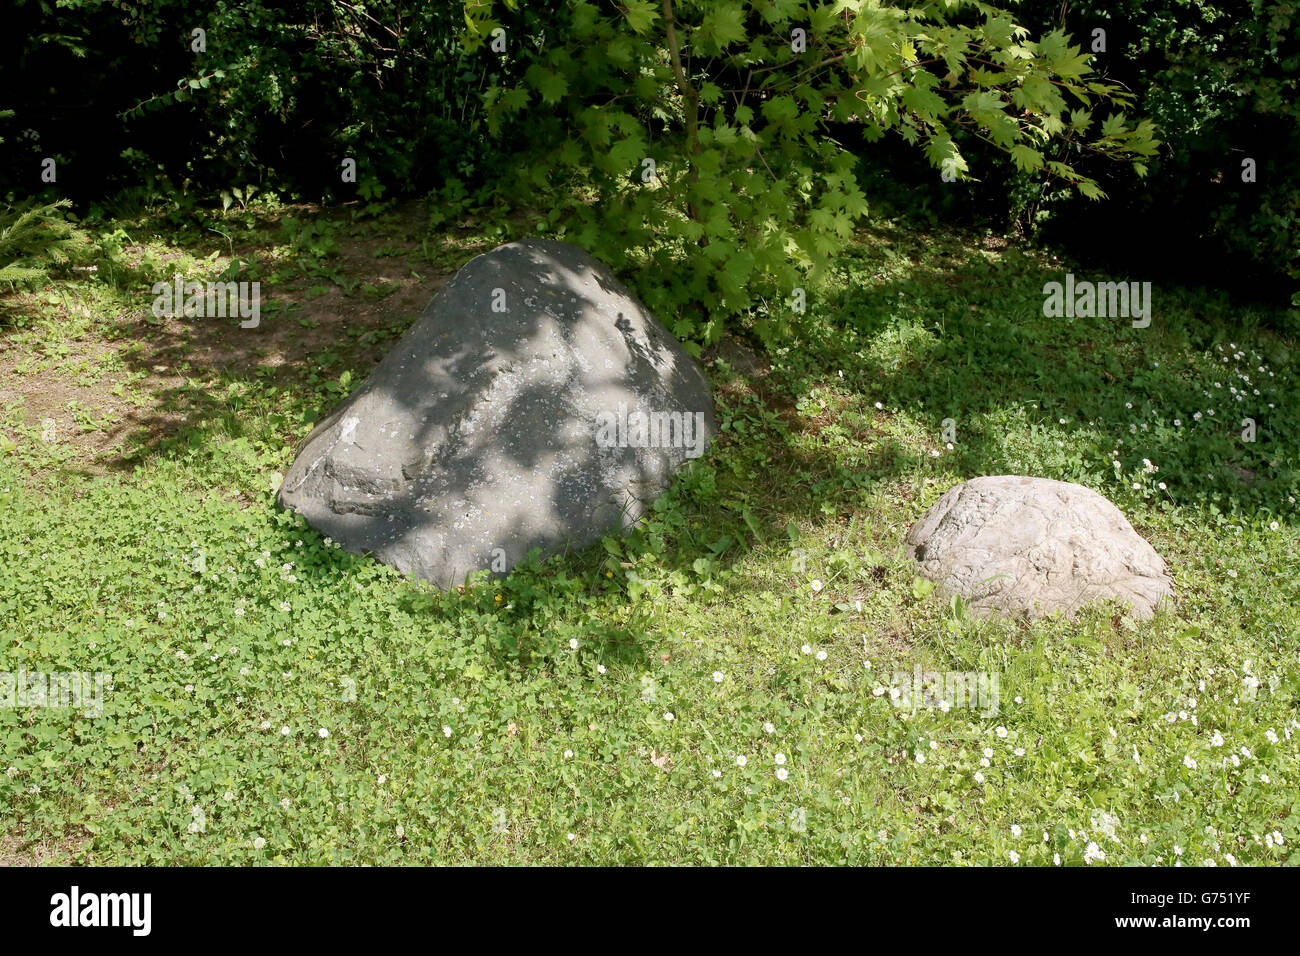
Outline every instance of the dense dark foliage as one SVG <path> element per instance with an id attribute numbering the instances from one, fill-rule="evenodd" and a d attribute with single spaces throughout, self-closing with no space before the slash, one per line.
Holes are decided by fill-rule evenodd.
<path id="1" fill-rule="evenodd" d="M 588 239 L 598 230 L 611 257 L 664 240 L 713 246 L 671 294 L 682 301 L 722 301 L 728 311 L 755 308 L 764 271 L 777 294 L 795 282 L 781 250 L 799 247 L 795 262 L 806 269 L 869 203 L 1011 227 L 1057 241 L 1100 264 L 1142 262 L 1151 272 L 1187 276 L 1224 275 L 1272 296 L 1290 296 L 1300 271 L 1300 18 L 1295 0 L 1030 0 L 1012 5 L 1010 18 L 1036 40 L 1062 28 L 1091 58 L 1088 94 L 1151 117 L 1162 146 L 1148 159 L 1135 139 L 1097 149 L 1103 112 L 1075 130 L 1081 102 L 1037 100 L 1010 67 L 1017 38 L 1003 36 L 999 10 L 974 3 L 918 16 L 899 8 L 836 21 L 817 4 L 780 0 L 741 4 L 722 0 L 634 1 L 620 5 L 579 2 L 416 3 L 399 0 L 157 0 L 148 4 L 71 0 L 16 0 L 0 43 L 4 97 L 0 102 L 0 195 L 10 200 L 72 198 L 79 213 L 158 202 L 215 204 L 261 191 L 289 199 L 337 201 L 429 192 L 456 199 L 488 186 L 511 198 L 554 196 L 552 223 Z M 681 223 L 652 210 L 662 197 L 609 188 L 621 176 L 634 185 L 639 161 L 657 148 L 663 184 L 680 174 Z M 866 121 L 843 104 L 865 75 L 894 81 L 871 92 L 881 113 Z M 746 83 L 754 66 L 771 86 L 754 101 L 758 117 L 724 98 Z M 1044 77 L 1074 66 L 1063 47 L 1030 45 Z M 762 192 L 744 167 L 750 136 L 772 183 Z M 1006 92 L 994 110 L 973 110 L 961 87 Z M 871 50 L 867 59 L 828 69 L 816 58 L 853 48 Z M 810 30 L 810 52 L 795 56 L 786 49 L 792 26 Z M 590 198 L 610 200 L 617 215 L 583 213 Z M 511 39 L 502 51 L 488 47 L 488 30 L 500 26 Z M 58 183 L 42 182 L 41 162 L 57 162 Z M 947 62 L 927 31 L 961 52 Z M 342 181 L 340 163 L 356 159 L 356 182 Z M 670 43 L 663 12 L 671 7 L 678 34 Z M 1245 159 L 1254 160 L 1255 183 L 1241 181 Z M 672 42 L 678 42 L 685 70 L 674 73 Z M 719 185 L 713 206 L 704 185 L 712 175 Z M 1095 29 L 1105 30 L 1105 48 L 1094 51 Z M 808 177 L 832 176 L 829 192 Z M 688 127 L 714 123 L 703 139 Z M 959 181 L 940 181 L 945 163 Z"/>
<path id="2" fill-rule="evenodd" d="M 0 37 L 10 118 L 0 122 L 7 162 L 0 166 L 0 192 L 87 201 L 188 195 L 210 200 L 224 190 L 256 188 L 309 199 L 340 199 L 392 190 L 414 191 L 440 185 L 450 175 L 487 174 L 490 161 L 481 132 L 480 90 L 510 70 L 510 59 L 465 55 L 458 40 L 464 14 L 456 3 L 228 0 L 157 0 L 148 4 L 19 0 L 8 28 Z M 49 156 L 58 162 L 58 186 L 41 183 L 39 162 Z M 342 184 L 338 170 L 345 156 L 357 159 L 357 182 Z M 204 50 L 195 50 L 195 29 L 204 30 Z"/>
<path id="3" fill-rule="evenodd" d="M 1097 72 L 1136 93 L 1141 112 L 1154 121 L 1161 146 L 1143 178 L 1124 167 L 1077 156 L 1079 168 L 1098 179 L 1109 196 L 1104 204 L 1081 202 L 1075 193 L 1041 177 L 1003 170 L 995 152 L 968 138 L 962 144 L 978 181 L 934 189 L 931 176 L 906 154 L 886 146 L 863 158 L 868 191 L 911 213 L 930 213 L 1013 228 L 1061 243 L 1086 259 L 1113 267 L 1137 260 L 1154 273 L 1187 281 L 1212 281 L 1225 287 L 1285 300 L 1300 280 L 1300 82 L 1300 6 L 1291 0 L 1026 0 L 1016 6 L 1018 20 L 1033 32 L 1062 27 L 1091 52 L 1096 28 L 1104 31 L 1105 49 L 1094 54 Z M 1255 182 L 1243 182 L 1243 160 L 1255 159 Z M 1075 154 L 1064 142 L 1050 152 L 1063 157 Z M 891 183 L 908 187 L 902 195 L 881 188 Z"/>

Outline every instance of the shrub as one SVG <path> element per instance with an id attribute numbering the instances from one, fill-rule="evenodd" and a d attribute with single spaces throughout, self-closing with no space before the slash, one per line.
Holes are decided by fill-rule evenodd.
<path id="1" fill-rule="evenodd" d="M 466 47 L 521 63 L 519 82 L 497 82 L 487 91 L 488 127 L 508 151 L 511 140 L 528 142 L 509 189 L 551 195 L 550 225 L 620 266 L 640 266 L 642 296 L 670 320 L 678 337 L 715 340 L 727 315 L 753 310 L 758 332 L 769 343 L 785 336 L 793 314 L 786 300 L 805 282 L 815 282 L 868 206 L 854 175 L 855 157 L 831 132 L 847 125 L 859 127 L 867 143 L 895 132 L 951 179 L 969 170 L 956 136 L 961 129 L 996 149 L 1017 168 L 1046 171 L 1093 199 L 1103 195 L 1093 178 L 1044 152 L 1052 142 L 1065 141 L 1108 159 L 1139 162 L 1155 149 L 1150 123 L 1129 121 L 1120 110 L 1129 99 L 1117 86 L 1089 78 L 1088 58 L 1059 30 L 1032 41 L 1007 12 L 983 3 L 958 2 L 919 10 L 890 5 L 828 4 L 780 0 L 751 4 L 722 0 L 631 0 L 618 8 L 579 0 L 566 4 L 532 32 L 512 27 L 528 4 L 466 2 Z"/>
<path id="2" fill-rule="evenodd" d="M 72 204 L 65 199 L 46 205 L 29 204 L 24 207 L 9 207 L 0 213 L 0 281 L 14 285 L 36 282 L 45 278 L 52 267 L 68 265 L 79 252 L 90 247 L 89 237 L 66 218 L 63 211 Z"/>

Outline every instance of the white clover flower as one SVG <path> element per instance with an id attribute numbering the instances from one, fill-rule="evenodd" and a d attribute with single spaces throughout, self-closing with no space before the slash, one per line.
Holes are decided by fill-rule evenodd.
<path id="1" fill-rule="evenodd" d="M 252 844 L 255 850 L 259 850 L 263 849 L 266 844 L 265 838 L 259 836 L 254 839 Z"/>

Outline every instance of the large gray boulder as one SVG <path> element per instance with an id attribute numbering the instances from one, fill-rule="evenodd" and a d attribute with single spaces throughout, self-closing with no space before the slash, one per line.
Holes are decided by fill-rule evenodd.
<path id="1" fill-rule="evenodd" d="M 662 324 L 602 264 L 574 245 L 533 239 L 502 246 L 467 263 L 433 299 L 421 317 L 355 392 L 309 434 L 284 480 L 278 500 L 349 551 L 371 554 L 403 572 L 452 588 L 474 571 L 506 572 L 536 547 L 545 554 L 580 548 L 633 524 L 688 459 L 700 456 L 716 432 L 710 389 L 702 371 Z"/>
<path id="2" fill-rule="evenodd" d="M 1150 618 L 1156 606 L 1173 592 L 1163 559 L 1133 528 L 1118 509 L 1099 493 L 1077 484 L 1022 476 L 989 476 L 972 479 L 949 490 L 910 530 L 906 538 L 907 552 L 920 563 L 921 574 L 939 584 L 942 592 L 959 594 L 974 610 L 1039 618 L 1059 611 L 1068 616 L 1085 604 L 1116 597 L 1131 606 L 1136 618 Z"/>

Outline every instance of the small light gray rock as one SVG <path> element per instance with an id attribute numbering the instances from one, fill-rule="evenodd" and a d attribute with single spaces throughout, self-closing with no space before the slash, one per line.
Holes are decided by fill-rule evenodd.
<path id="1" fill-rule="evenodd" d="M 311 432 L 284 480 L 278 500 L 349 551 L 370 554 L 404 572 L 452 588 L 476 571 L 505 572 L 538 547 L 545 554 L 583 547 L 633 524 L 686 461 L 703 453 L 717 431 L 707 378 L 686 351 L 603 264 L 572 244 L 532 239 L 504 245 L 469 262 L 440 290 L 421 317 L 355 392 Z"/>
<path id="2" fill-rule="evenodd" d="M 1115 597 L 1130 605 L 1136 618 L 1149 619 L 1158 603 L 1172 595 L 1172 583 L 1162 558 L 1135 530 L 1115 505 L 1096 492 L 1078 484 L 1024 476 L 985 476 L 952 487 L 910 530 L 906 539 L 907 553 L 919 562 L 922 575 L 936 582 L 944 594 L 958 593 L 974 610 L 1039 618 L 1061 611 L 1070 618 L 1080 606 Z"/>

